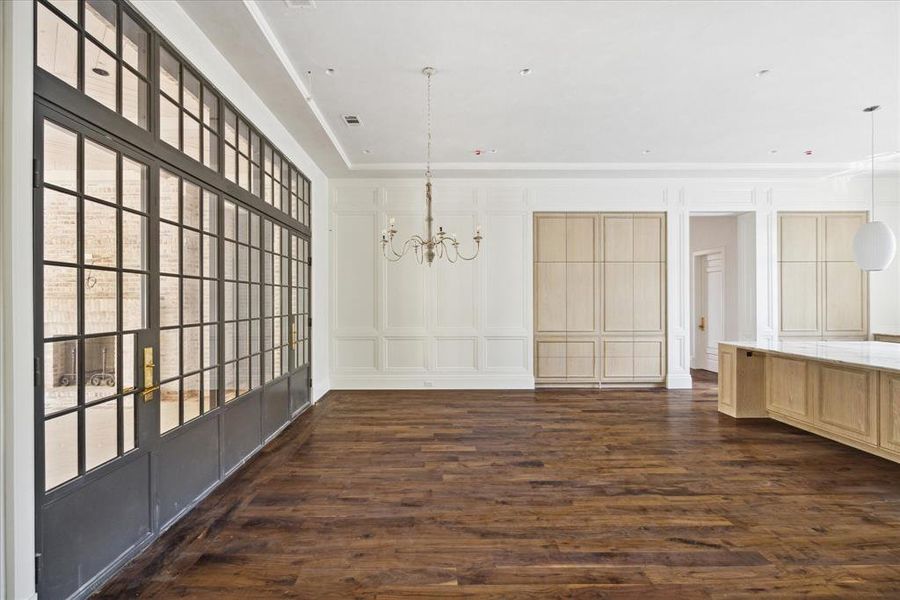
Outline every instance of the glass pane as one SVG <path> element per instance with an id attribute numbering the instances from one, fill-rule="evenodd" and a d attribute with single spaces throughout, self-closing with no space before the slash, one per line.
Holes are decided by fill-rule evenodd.
<path id="1" fill-rule="evenodd" d="M 246 156 L 249 156 L 249 128 L 247 123 L 242 120 L 238 120 L 238 149 L 240 153 Z"/>
<path id="2" fill-rule="evenodd" d="M 233 148 L 226 145 L 224 148 L 224 175 L 229 181 L 236 182 L 236 154 Z"/>
<path id="3" fill-rule="evenodd" d="M 45 490 L 48 490 L 78 475 L 78 416 L 77 411 L 66 415 L 45 421 L 44 429 L 45 461 Z"/>
<path id="4" fill-rule="evenodd" d="M 164 48 L 160 47 L 160 89 L 168 95 L 172 100 L 179 101 L 179 85 L 180 81 L 179 68 L 179 62 Z"/>
<path id="5" fill-rule="evenodd" d="M 129 388 L 133 388 L 137 385 L 135 380 L 137 349 L 137 336 L 133 334 L 124 334 L 122 338 L 120 354 L 122 358 L 122 371 L 120 374 L 120 379 L 119 386 L 120 390 L 129 390 Z"/>
<path id="6" fill-rule="evenodd" d="M 201 126 L 199 121 L 197 121 L 187 113 L 183 113 L 183 149 L 184 153 L 196 161 L 200 161 L 201 157 L 200 152 L 200 134 Z"/>
<path id="7" fill-rule="evenodd" d="M 260 193 L 260 173 L 259 169 L 257 165 L 251 164 L 250 167 L 251 174 L 250 175 L 250 192 L 259 197 Z"/>
<path id="8" fill-rule="evenodd" d="M 182 224 L 196 228 L 200 228 L 200 187 L 185 180 L 183 187 L 183 191 Z"/>
<path id="9" fill-rule="evenodd" d="M 226 240 L 224 248 L 224 277 L 227 279 L 236 279 L 236 243 Z"/>
<path id="10" fill-rule="evenodd" d="M 129 120 L 145 130 L 148 126 L 148 87 L 146 83 L 128 69 L 123 67 L 122 72 L 122 115 Z"/>
<path id="11" fill-rule="evenodd" d="M 77 263 L 77 201 L 76 197 L 46 188 L 43 193 L 43 260 L 57 261 L 73 263 Z"/>
<path id="12" fill-rule="evenodd" d="M 51 4 L 76 23 L 78 22 L 78 0 L 48 0 L 49 4 Z"/>
<path id="13" fill-rule="evenodd" d="M 159 227 L 159 265 L 160 272 L 177 274 L 179 271 L 179 250 L 180 246 L 179 233 L 180 227 L 164 222 L 160 222 Z"/>
<path id="14" fill-rule="evenodd" d="M 232 361 L 235 357 L 235 323 L 226 323 L 224 327 L 224 346 L 223 350 L 224 354 L 223 358 L 225 362 Z"/>
<path id="15" fill-rule="evenodd" d="M 261 376 L 260 371 L 259 356 L 254 356 L 250 358 L 250 367 L 251 371 L 250 376 L 251 376 L 250 383 L 251 389 L 258 387 L 261 383 Z"/>
<path id="16" fill-rule="evenodd" d="M 226 106 L 224 110 L 225 120 L 225 141 L 233 146 L 237 147 L 236 136 L 236 117 L 233 111 Z"/>
<path id="17" fill-rule="evenodd" d="M 122 278 L 123 289 L 122 294 L 123 322 L 123 330 L 136 330 L 145 328 L 147 323 L 146 316 L 147 276 L 141 274 L 123 273 Z"/>
<path id="18" fill-rule="evenodd" d="M 49 73 L 57 77 L 69 85 L 77 88 L 78 84 L 77 52 L 78 38 L 77 31 L 42 5 L 37 4 L 37 54 L 36 61 L 38 66 Z M 77 22 L 77 4 L 73 2 L 76 6 L 73 21 Z"/>
<path id="19" fill-rule="evenodd" d="M 208 232 L 212 233 L 216 233 L 217 227 L 217 208 L 218 196 L 215 194 L 207 190 L 203 190 L 203 229 Z"/>
<path id="20" fill-rule="evenodd" d="M 84 194 L 115 204 L 117 198 L 116 167 L 116 153 L 111 150 L 86 139 L 84 145 Z"/>
<path id="21" fill-rule="evenodd" d="M 224 320 L 235 320 L 235 308 L 234 304 L 236 290 L 235 288 L 236 284 L 230 282 L 226 282 L 224 287 L 223 314 Z"/>
<path id="22" fill-rule="evenodd" d="M 182 229 L 182 235 L 183 255 L 182 273 L 186 275 L 200 276 L 200 233 L 187 229 Z"/>
<path id="23" fill-rule="evenodd" d="M 225 376 L 224 389 L 224 397 L 226 402 L 236 397 L 236 365 L 234 362 L 223 367 Z"/>
<path id="24" fill-rule="evenodd" d="M 112 459 L 118 455 L 117 433 L 118 423 L 118 401 L 114 399 L 85 409 L 85 468 L 89 470 Z"/>
<path id="25" fill-rule="evenodd" d="M 236 229 L 236 208 L 234 203 L 226 200 L 224 204 L 224 234 L 227 239 L 235 239 Z"/>
<path id="26" fill-rule="evenodd" d="M 238 324 L 238 356 L 243 357 L 250 354 L 249 333 L 249 321 L 240 321 Z"/>
<path id="27" fill-rule="evenodd" d="M 123 25 L 122 56 L 127 63 L 143 75 L 147 75 L 148 43 L 148 33 L 130 17 L 126 11 L 122 11 Z"/>
<path id="28" fill-rule="evenodd" d="M 249 163 L 247 158 L 239 154 L 238 157 L 238 182 L 241 187 L 246 190 L 250 189 L 249 180 Z"/>
<path id="29" fill-rule="evenodd" d="M 251 246 L 259 247 L 259 236 L 260 220 L 258 215 L 251 213 L 251 224 L 250 228 L 251 238 Z"/>
<path id="30" fill-rule="evenodd" d="M 122 156 L 122 205 L 129 208 L 142 212 L 147 212 L 147 195 L 148 169 L 146 165 L 136 162 L 124 156 Z"/>
<path id="31" fill-rule="evenodd" d="M 246 283 L 238 283 L 238 319 L 245 319 L 249 317 L 250 300 L 249 299 L 249 291 L 250 285 Z"/>
<path id="32" fill-rule="evenodd" d="M 205 410 L 208 411 L 214 408 L 218 405 L 218 380 L 217 369 L 211 369 L 203 373 L 203 401 Z"/>
<path id="33" fill-rule="evenodd" d="M 200 322 L 200 307 L 201 303 L 200 290 L 200 279 L 194 279 L 184 278 L 182 281 L 183 292 L 182 319 L 183 324 L 192 324 Z"/>
<path id="34" fill-rule="evenodd" d="M 45 414 L 53 413 L 63 409 L 72 407 L 77 404 L 78 376 L 77 353 L 77 342 L 73 340 L 67 341 L 44 343 L 44 406 Z"/>
<path id="35" fill-rule="evenodd" d="M 136 398 L 134 395 L 123 398 L 123 451 L 127 452 L 135 447 L 135 408 Z"/>
<path id="36" fill-rule="evenodd" d="M 203 276 L 212 278 L 217 277 L 217 254 L 217 238 L 214 236 L 203 234 Z"/>
<path id="37" fill-rule="evenodd" d="M 90 41 L 85 38 L 84 47 L 84 93 L 113 111 L 117 110 L 116 94 L 117 76 L 117 66 L 115 58 Z"/>
<path id="38" fill-rule="evenodd" d="M 178 426 L 179 422 L 179 381 L 178 380 L 162 385 L 160 391 L 160 432 L 164 433 Z"/>
<path id="39" fill-rule="evenodd" d="M 84 204 L 84 265 L 91 265 L 115 267 L 117 263 L 117 239 L 116 208 L 105 205 L 85 199 Z"/>
<path id="40" fill-rule="evenodd" d="M 238 241 L 239 241 L 245 244 L 249 243 L 249 213 L 246 209 L 238 207 Z"/>
<path id="41" fill-rule="evenodd" d="M 183 365 L 182 373 L 189 373 L 199 371 L 201 367 L 201 359 L 202 355 L 201 348 L 201 327 L 198 326 L 194 327 L 185 327 L 182 331 Z"/>
<path id="42" fill-rule="evenodd" d="M 78 325 L 77 270 L 73 268 L 53 266 L 45 266 L 43 271 L 44 275 L 43 287 L 44 297 L 44 337 L 50 337 L 76 334 Z"/>
<path id="43" fill-rule="evenodd" d="M 187 377 L 183 381 L 183 401 L 184 421 L 186 422 L 191 419 L 195 418 L 200 415 L 201 376 L 200 373 Z"/>
<path id="44" fill-rule="evenodd" d="M 260 349 L 259 323 L 260 323 L 258 319 L 255 319 L 250 322 L 250 353 L 259 353 Z"/>
<path id="45" fill-rule="evenodd" d="M 214 171 L 218 171 L 218 136 L 213 133 L 209 130 L 205 128 L 203 130 L 203 152 L 204 156 L 203 160 L 203 164 Z"/>
<path id="46" fill-rule="evenodd" d="M 111 0 L 85 0 L 85 20 L 84 24 L 86 32 L 99 41 L 114 53 L 117 51 L 116 46 L 117 41 L 116 30 L 116 4 Z"/>
<path id="47" fill-rule="evenodd" d="M 85 401 L 89 402 L 114 395 L 117 390 L 117 336 L 89 337 L 84 340 L 85 386 Z"/>
<path id="48" fill-rule="evenodd" d="M 200 81 L 191 73 L 186 68 L 183 73 L 183 91 L 182 104 L 183 108 L 198 118 L 200 118 Z"/>
<path id="49" fill-rule="evenodd" d="M 179 202 L 178 198 L 179 192 L 179 177 L 160 169 L 160 218 L 169 220 L 175 222 L 179 222 Z"/>
<path id="50" fill-rule="evenodd" d="M 212 322 L 218 320 L 217 301 L 217 283 L 214 281 L 204 281 L 203 284 L 203 318 L 204 322 Z"/>
<path id="51" fill-rule="evenodd" d="M 181 372 L 179 355 L 180 341 L 179 337 L 180 331 L 178 328 L 160 330 L 159 339 L 160 348 L 159 353 L 159 373 L 160 381 L 165 381 L 178 376 Z"/>
<path id="52" fill-rule="evenodd" d="M 214 130 L 218 130 L 218 96 L 209 88 L 204 86 L 203 93 L 203 100 L 204 106 L 203 119 L 203 123 Z"/>
<path id="53" fill-rule="evenodd" d="M 217 344 L 218 334 L 216 325 L 207 325 L 203 327 L 203 368 L 208 368 L 216 365 L 218 351 Z"/>
<path id="54" fill-rule="evenodd" d="M 180 112 L 175 104 L 169 100 L 161 96 L 160 99 L 160 139 L 163 141 L 176 148 L 180 148 L 179 143 L 179 116 Z"/>
<path id="55" fill-rule="evenodd" d="M 260 304 L 260 287 L 257 283 L 251 286 L 251 291 L 250 314 L 251 318 L 256 318 L 260 316 L 259 312 Z"/>
<path id="56" fill-rule="evenodd" d="M 239 380 L 238 389 L 238 393 L 241 394 L 247 393 L 250 389 L 249 359 L 245 358 L 239 362 L 238 367 Z"/>
<path id="57" fill-rule="evenodd" d="M 146 254 L 147 242 L 147 218 L 127 211 L 122 211 L 122 246 L 123 268 L 142 270 L 147 270 Z"/>
<path id="58" fill-rule="evenodd" d="M 91 269 L 86 269 L 84 285 L 84 312 L 85 334 L 117 331 L 117 279 L 115 271 L 110 271 Z"/>
<path id="59" fill-rule="evenodd" d="M 77 192 L 77 151 L 78 138 L 75 133 L 44 120 L 44 146 L 43 150 L 44 158 L 44 181 Z"/>
<path id="60" fill-rule="evenodd" d="M 179 324 L 179 302 L 180 298 L 179 285 L 179 281 L 177 277 L 161 276 L 159 280 L 160 292 L 160 326 L 170 326 Z"/>

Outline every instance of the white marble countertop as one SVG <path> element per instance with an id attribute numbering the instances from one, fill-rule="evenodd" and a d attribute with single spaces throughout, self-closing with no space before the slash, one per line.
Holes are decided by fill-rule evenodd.
<path id="1" fill-rule="evenodd" d="M 770 353 L 814 359 L 828 362 L 900 372 L 900 344 L 885 342 L 863 341 L 781 341 L 775 342 L 753 341 L 729 341 L 721 343 L 744 349 Z"/>

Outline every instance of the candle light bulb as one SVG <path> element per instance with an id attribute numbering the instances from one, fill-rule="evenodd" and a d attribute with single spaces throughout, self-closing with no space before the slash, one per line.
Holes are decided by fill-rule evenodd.
<path id="1" fill-rule="evenodd" d="M 389 223 L 392 227 L 395 223 L 395 219 L 394 217 L 390 217 L 389 222 Z"/>

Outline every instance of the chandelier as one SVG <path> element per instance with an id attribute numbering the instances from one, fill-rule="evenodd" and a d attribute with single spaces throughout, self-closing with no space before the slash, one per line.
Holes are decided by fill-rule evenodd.
<path id="1" fill-rule="evenodd" d="M 479 254 L 482 237 L 480 225 L 476 227 L 473 239 L 475 243 L 474 253 L 469 257 L 459 251 L 460 244 L 455 233 L 446 233 L 442 227 L 438 227 L 437 233 L 433 233 L 431 163 L 432 128 L 431 93 L 431 79 L 436 69 L 427 66 L 422 72 L 427 78 L 426 95 L 426 126 L 427 132 L 426 145 L 425 198 L 426 212 L 425 223 L 426 229 L 424 237 L 418 234 L 411 235 L 397 250 L 394 244 L 394 239 L 398 231 L 393 217 L 389 218 L 388 228 L 381 231 L 381 243 L 383 255 L 391 262 L 399 262 L 411 249 L 420 265 L 424 260 L 430 267 L 435 258 L 446 258 L 451 264 L 461 260 L 469 261 L 475 259 Z"/>

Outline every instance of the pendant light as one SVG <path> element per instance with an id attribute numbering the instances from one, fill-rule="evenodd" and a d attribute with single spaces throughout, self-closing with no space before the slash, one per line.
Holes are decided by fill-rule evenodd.
<path id="1" fill-rule="evenodd" d="M 894 233 L 886 223 L 875 220 L 875 112 L 881 107 L 876 105 L 865 108 L 864 112 L 870 113 L 872 117 L 871 148 L 871 204 L 870 221 L 861 226 L 854 237 L 853 244 L 854 258 L 859 267 L 864 271 L 881 271 L 886 269 L 893 260 L 896 250 L 896 241 Z"/>

